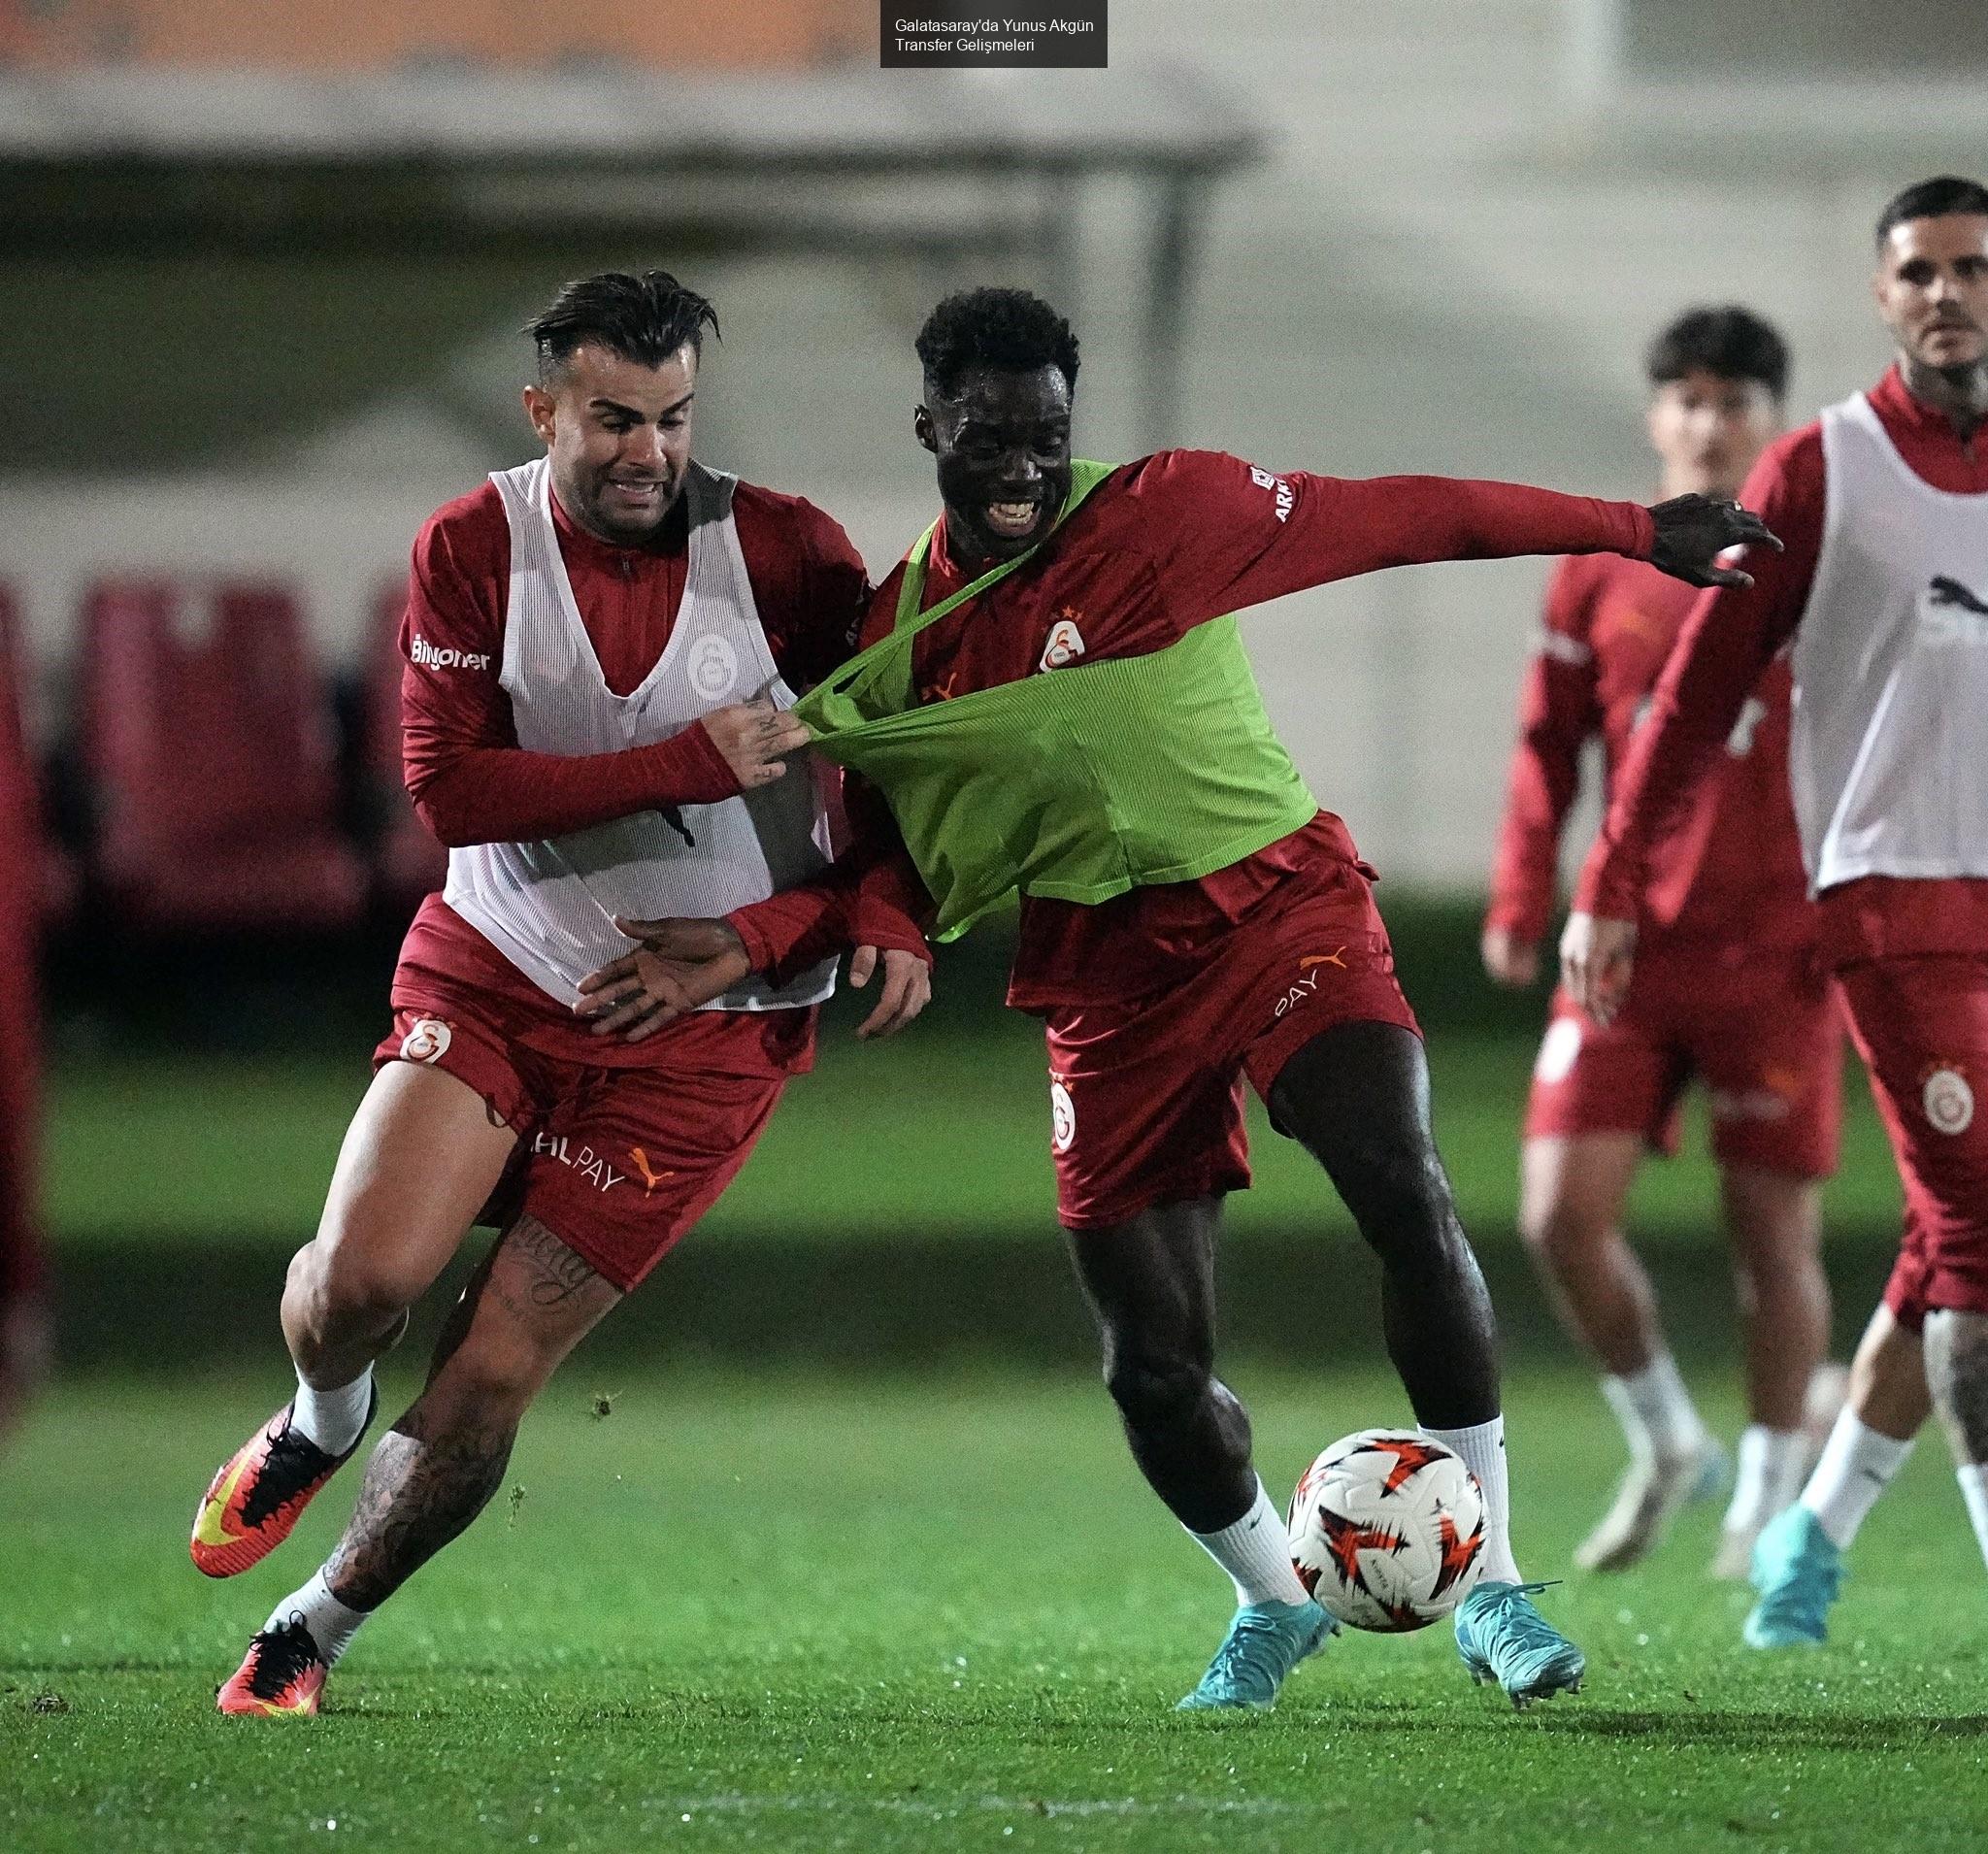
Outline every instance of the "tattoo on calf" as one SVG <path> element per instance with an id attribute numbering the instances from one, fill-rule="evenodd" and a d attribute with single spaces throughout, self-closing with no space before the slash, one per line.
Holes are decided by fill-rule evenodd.
<path id="1" fill-rule="evenodd" d="M 481 1343 L 494 1357 L 514 1360 L 519 1346 L 537 1349 L 533 1393 L 569 1346 L 619 1297 L 590 1266 L 535 1218 L 523 1216 L 506 1232 L 468 1285 L 441 1337 L 427 1389 L 374 1450 L 365 1471 L 351 1521 L 324 1569 L 327 1585 L 340 1600 L 360 1610 L 374 1608 L 468 1526 L 501 1486 L 517 1427 L 514 1408 L 480 1394 L 477 1376 L 447 1378 L 487 1303 L 494 1302 L 526 1333 L 487 1334 Z"/>
<path id="2" fill-rule="evenodd" d="M 470 1524 L 501 1484 L 516 1432 L 512 1425 L 466 1425 L 425 1436 L 418 1402 L 374 1450 L 361 1485 L 353 1516 L 325 1568 L 325 1583 L 341 1602 L 364 1611 L 378 1606 L 416 1570 Z"/>

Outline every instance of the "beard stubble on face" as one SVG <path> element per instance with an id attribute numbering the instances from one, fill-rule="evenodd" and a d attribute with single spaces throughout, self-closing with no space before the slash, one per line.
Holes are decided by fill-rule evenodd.
<path id="1" fill-rule="evenodd" d="M 571 483 L 569 513 L 595 537 L 618 546 L 641 546 L 662 533 L 682 494 L 683 475 L 663 473 L 651 478 L 635 479 L 620 474 L 612 466 L 579 474 L 580 480 Z M 638 500 L 619 493 L 617 482 L 654 483 L 654 496 Z"/>

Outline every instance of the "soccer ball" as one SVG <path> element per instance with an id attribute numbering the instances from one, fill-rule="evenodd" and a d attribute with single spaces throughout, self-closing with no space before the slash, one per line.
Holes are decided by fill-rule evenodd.
<path id="1" fill-rule="evenodd" d="M 1342 1438 L 1319 1454 L 1296 1485 L 1288 1514 L 1289 1546 L 1299 1580 L 1334 1617 L 1353 1627 L 1386 1634 L 1417 1630 L 1446 1615 L 1470 1593 L 1480 1573 L 1484 1532 L 1482 1489 L 1469 1468 L 1452 1451 L 1415 1432 L 1373 1428 Z"/>

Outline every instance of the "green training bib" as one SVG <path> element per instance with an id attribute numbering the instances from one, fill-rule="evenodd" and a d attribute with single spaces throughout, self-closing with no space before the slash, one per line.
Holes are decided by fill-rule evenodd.
<path id="1" fill-rule="evenodd" d="M 1055 528 L 1038 546 L 992 568 L 928 612 L 918 612 L 936 521 L 909 555 L 892 631 L 803 697 L 794 711 L 813 731 L 815 750 L 870 779 L 882 793 L 938 910 L 936 938 L 949 942 L 1014 891 L 1094 906 L 1141 885 L 1195 879 L 1236 862 L 1304 826 L 1319 809 L 1269 722 L 1232 614 L 1198 625 L 1171 646 L 1144 654 L 1058 668 L 923 707 L 912 705 L 912 642 L 919 633 L 1035 556 L 1114 466 L 1078 460 Z"/>

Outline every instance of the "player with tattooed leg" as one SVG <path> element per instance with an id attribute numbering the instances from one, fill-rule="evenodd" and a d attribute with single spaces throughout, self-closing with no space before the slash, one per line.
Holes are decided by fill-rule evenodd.
<path id="1" fill-rule="evenodd" d="M 617 912 L 725 910 L 810 877 L 828 863 L 827 794 L 788 709 L 801 689 L 845 656 L 869 591 L 863 565 L 839 526 L 808 504 L 709 469 L 692 457 L 693 402 L 711 304 L 665 273 L 601 275 L 570 284 L 531 327 L 539 367 L 524 406 L 547 453 L 440 510 L 417 540 L 403 637 L 406 779 L 425 821 L 450 848 L 447 885 L 417 911 L 392 982 L 393 1026 L 342 1150 L 317 1236 L 292 1260 L 281 1313 L 298 1382 L 293 1399 L 219 1469 L 197 1511 L 191 1554 L 209 1575 L 234 1575 L 281 1544 L 309 1500 L 357 1448 L 377 1404 L 372 1366 L 478 1220 L 502 1232 L 445 1326 L 422 1393 L 372 1450 L 346 1533 L 316 1574 L 278 1605 L 217 1700 L 227 1713 L 310 1713 L 355 1631 L 414 1571 L 473 1520 L 499 1484 L 522 1414 L 571 1348 L 712 1206 L 746 1159 L 789 1077 L 811 1067 L 817 1007 L 834 987 L 835 948 L 801 955 L 781 981 L 745 980 L 641 1048 L 591 1040 L 571 1013 L 580 978 L 631 943 L 613 926 Z M 864 889 L 856 983 L 882 970 L 882 999 L 865 1029 L 880 1035 L 914 1017 L 926 998 L 929 955 L 916 926 L 882 893 Z"/>

